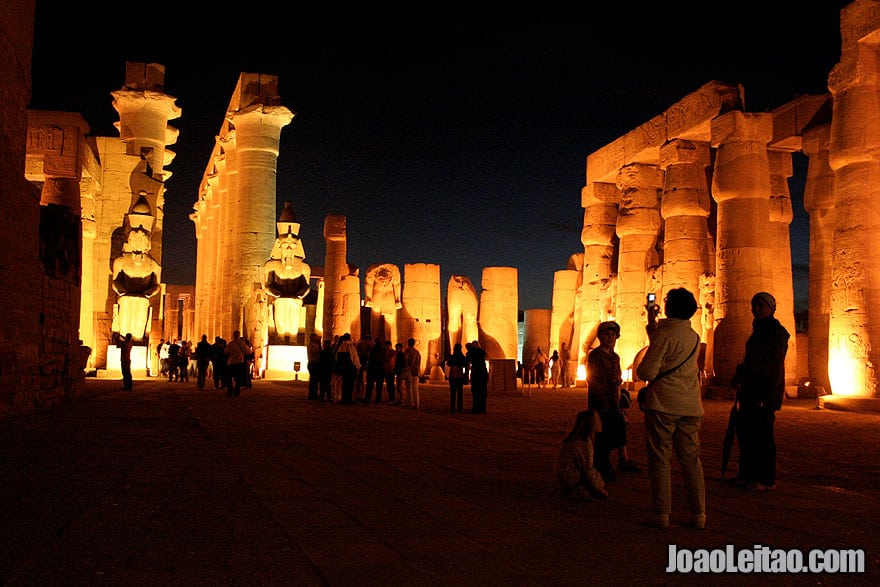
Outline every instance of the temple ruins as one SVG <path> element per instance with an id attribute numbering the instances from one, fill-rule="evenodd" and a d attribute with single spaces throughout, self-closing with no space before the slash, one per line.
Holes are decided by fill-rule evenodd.
<path id="1" fill-rule="evenodd" d="M 804 206 L 810 220 L 809 332 L 792 337 L 785 371 L 792 394 L 806 382 L 842 398 L 877 398 L 880 320 L 869 301 L 880 287 L 880 252 L 872 207 L 880 187 L 880 59 L 880 4 L 869 0 L 856 0 L 840 12 L 841 60 L 828 75 L 828 94 L 802 96 L 769 112 L 749 112 L 741 85 L 711 80 L 637 127 L 586 156 L 581 250 L 559 252 L 568 265 L 552 269 L 552 309 L 526 309 L 525 334 L 519 340 L 517 268 L 493 266 L 488 258 L 479 285 L 455 275 L 441 297 L 440 266 L 413 260 L 401 269 L 380 259 L 363 271 L 347 261 L 347 218 L 327 210 L 323 266 L 308 266 L 292 210 L 277 211 L 276 176 L 281 132 L 294 118 L 279 96 L 277 76 L 243 72 L 234 89 L 190 215 L 197 239 L 196 282 L 191 289 L 161 282 L 163 202 L 178 131 L 167 124 L 182 113 L 165 89 L 162 64 L 127 63 L 122 89 L 111 92 L 120 137 L 91 137 L 87 123 L 75 113 L 24 111 L 23 95 L 10 101 L 23 111 L 3 128 L 22 137 L 23 152 L 3 147 L 29 184 L 3 169 L 4 189 L 19 198 L 4 198 L 4 205 L 28 221 L 22 242 L 40 242 L 40 259 L 23 254 L 7 264 L 42 285 L 36 313 L 25 307 L 21 316 L 40 315 L 40 331 L 28 332 L 29 319 L 11 322 L 19 340 L 42 339 L 36 366 L 24 361 L 14 377 L 48 397 L 70 388 L 83 369 L 101 372 L 119 364 L 112 336 L 130 331 L 138 342 L 132 357 L 136 375 L 157 374 L 153 347 L 160 339 L 226 336 L 239 329 L 258 348 L 260 375 L 269 376 L 271 356 L 298 357 L 312 331 L 327 339 L 348 332 L 356 340 L 366 332 L 396 341 L 416 338 L 425 376 L 441 363 L 454 343 L 477 339 L 488 352 L 491 368 L 505 370 L 538 345 L 549 355 L 564 343 L 572 351 L 568 372 L 582 382 L 584 363 L 600 320 L 616 319 L 623 330 L 617 349 L 627 369 L 647 343 L 644 332 L 646 295 L 684 286 L 696 294 L 701 308 L 691 321 L 704 343 L 703 373 L 707 394 L 729 382 L 751 329 L 750 298 L 756 291 L 770 290 L 778 301 L 777 317 L 792 334 L 796 333 L 789 231 L 793 213 L 789 184 L 795 155 L 808 159 Z M 32 209 L 26 203 L 35 189 L 40 194 Z M 313 203 L 293 202 L 298 210 Z"/>

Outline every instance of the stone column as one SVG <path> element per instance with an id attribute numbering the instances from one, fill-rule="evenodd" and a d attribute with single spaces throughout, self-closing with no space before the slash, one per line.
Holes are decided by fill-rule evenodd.
<path id="1" fill-rule="evenodd" d="M 348 275 L 349 271 L 346 258 L 347 250 L 346 216 L 337 214 L 328 214 L 325 218 L 323 233 L 325 242 L 324 285 L 324 298 L 322 332 L 325 339 L 330 339 L 350 331 L 350 326 L 345 316 L 343 293 L 341 286 L 342 278 Z"/>
<path id="2" fill-rule="evenodd" d="M 524 311 L 523 342 L 521 360 L 524 366 L 528 366 L 530 360 L 536 349 L 540 347 L 543 351 L 548 360 L 553 353 L 549 349 L 551 345 L 551 332 L 552 310 L 548 309 L 528 309 Z M 547 372 L 547 380 L 551 376 Z"/>
<path id="3" fill-rule="evenodd" d="M 490 359 L 517 359 L 518 351 L 518 269 L 511 267 L 485 267 L 482 272 L 479 323 L 481 335 L 479 341 Z"/>
<path id="4" fill-rule="evenodd" d="M 661 202 L 661 214 L 665 221 L 664 240 L 663 291 L 659 292 L 658 300 L 662 300 L 666 292 L 672 289 L 682 287 L 692 292 L 700 305 L 691 321 L 693 329 L 701 335 L 701 340 L 706 346 L 705 357 L 711 358 L 714 341 L 714 325 L 705 317 L 713 304 L 706 299 L 706 283 L 711 271 L 710 255 L 715 253 L 710 243 L 707 221 L 711 208 L 707 179 L 706 168 L 710 163 L 709 144 L 704 142 L 679 140 L 671 140 L 660 148 L 660 166 L 665 172 L 664 189 Z M 703 367 L 705 373 L 712 373 L 712 360 L 705 360 Z"/>
<path id="5" fill-rule="evenodd" d="M 578 272 L 570 269 L 554 271 L 554 278 L 551 304 L 552 308 L 549 353 L 560 349 L 563 342 L 571 350 L 575 303 L 577 287 Z"/>
<path id="6" fill-rule="evenodd" d="M 841 11 L 842 61 L 836 65 L 829 76 L 829 88 L 834 98 L 830 142 L 830 164 L 834 172 L 835 227 L 833 243 L 829 330 L 829 374 L 831 389 L 835 395 L 878 397 L 876 366 L 880 363 L 880 320 L 878 310 L 880 291 L 880 237 L 880 217 L 876 212 L 880 194 L 880 76 L 878 44 L 880 30 L 867 27 L 869 22 L 874 28 L 880 20 L 880 6 L 875 2 L 857 0 Z"/>
<path id="7" fill-rule="evenodd" d="M 427 374 L 434 365 L 442 358 L 441 328 L 440 281 L 440 266 L 436 264 L 416 263 L 404 265 L 403 303 L 400 340 L 406 345 L 406 340 L 411 337 L 416 340 L 416 346 L 421 356 L 420 374 Z"/>
<path id="8" fill-rule="evenodd" d="M 770 291 L 773 286 L 773 266 L 776 262 L 777 243 L 771 242 L 769 220 L 770 180 L 767 145 L 772 137 L 772 115 L 765 113 L 748 113 L 732 111 L 711 120 L 712 143 L 717 150 L 711 191 L 717 204 L 717 240 L 715 330 L 715 372 L 717 384 L 724 385 L 730 381 L 744 353 L 745 342 L 752 330 L 751 297 L 759 291 Z"/>
<path id="9" fill-rule="evenodd" d="M 663 173 L 657 167 L 640 164 L 631 164 L 622 168 L 618 174 L 617 186 L 621 193 L 620 207 L 618 213 L 616 231 L 620 241 L 619 248 L 618 275 L 615 317 L 621 328 L 621 335 L 616 350 L 620 357 L 622 370 L 630 369 L 637 352 L 648 343 L 644 327 L 646 323 L 646 293 L 650 290 L 649 283 L 659 262 L 657 243 L 661 223 L 659 207 L 660 199 L 660 190 L 663 186 Z"/>
<path id="10" fill-rule="evenodd" d="M 258 105 L 229 114 L 235 130 L 238 173 L 235 202 L 229 202 L 234 212 L 232 245 L 237 251 L 237 262 L 234 268 L 234 278 L 233 323 L 241 323 L 242 335 L 251 336 L 251 331 L 256 325 L 254 302 L 255 283 L 259 284 L 261 267 L 273 248 L 275 237 L 276 199 L 276 172 L 281 129 L 292 121 L 293 114 L 284 106 Z"/>
<path id="11" fill-rule="evenodd" d="M 675 288 L 687 288 L 699 301 L 700 293 L 700 278 L 709 272 L 708 230 L 707 223 L 710 207 L 706 169 L 710 162 L 708 143 L 679 140 L 672 140 L 662 146 L 660 152 L 660 164 L 665 173 L 664 187 L 661 204 L 661 214 L 665 222 L 663 270 L 663 292 L 659 292 L 658 301 L 663 299 L 665 292 Z M 700 308 L 691 320 L 693 329 L 701 333 L 701 340 L 707 340 L 702 329 L 702 312 Z"/>
<path id="12" fill-rule="evenodd" d="M 217 237 L 218 251 L 215 259 L 218 282 L 214 289 L 218 330 L 224 339 L 231 340 L 232 331 L 240 327 L 237 314 L 233 309 L 237 293 L 235 286 L 235 267 L 238 260 L 238 250 L 234 243 L 235 214 L 236 208 L 235 204 L 238 174 L 237 165 L 237 152 L 235 148 L 235 131 L 230 131 L 218 141 L 222 154 L 218 154 L 215 160 L 219 176 Z"/>
<path id="13" fill-rule="evenodd" d="M 586 365 L 587 356 L 595 338 L 597 325 L 612 311 L 602 301 L 608 299 L 607 291 L 611 284 L 613 269 L 612 265 L 615 243 L 615 228 L 617 221 L 620 192 L 614 184 L 593 182 L 586 185 L 582 192 L 582 205 L 585 210 L 581 241 L 584 246 L 583 264 L 581 270 L 580 290 L 576 304 L 575 340 L 577 348 L 571 347 L 572 360 L 577 359 L 577 365 Z"/>
<path id="14" fill-rule="evenodd" d="M 145 175 L 163 181 L 170 175 L 163 170 L 173 157 L 173 153 L 166 153 L 165 147 L 176 142 L 177 130 L 167 125 L 167 121 L 180 117 L 181 110 L 175 104 L 176 99 L 163 93 L 165 69 L 163 65 L 130 62 L 126 64 L 125 83 L 121 90 L 112 92 L 114 109 L 119 113 L 120 120 L 117 124 L 121 139 L 126 142 L 127 154 L 141 156 L 146 164 Z M 157 206 L 157 201 L 150 201 L 151 208 L 155 210 Z"/>
<path id="15" fill-rule="evenodd" d="M 771 189 L 770 198 L 770 240 L 774 245 L 774 263 L 772 267 L 772 292 L 777 302 L 776 317 L 790 334 L 789 345 L 785 363 L 786 385 L 796 386 L 798 377 L 797 360 L 797 341 L 794 316 L 794 293 L 792 275 L 790 232 L 790 225 L 793 218 L 793 212 L 788 180 L 793 174 L 791 153 L 782 151 L 768 151 Z"/>
<path id="16" fill-rule="evenodd" d="M 804 195 L 804 206 L 809 216 L 809 248 L 808 369 L 809 377 L 818 385 L 830 390 L 828 371 L 829 350 L 828 345 L 832 267 L 833 236 L 835 227 L 834 174 L 829 163 L 830 124 L 825 124 L 803 132 L 803 151 L 809 158 Z"/>

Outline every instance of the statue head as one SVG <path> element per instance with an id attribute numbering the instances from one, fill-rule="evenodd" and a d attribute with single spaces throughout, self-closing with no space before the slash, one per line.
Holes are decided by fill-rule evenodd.
<path id="1" fill-rule="evenodd" d="M 144 258 L 150 250 L 151 246 L 150 237 L 149 233 L 141 228 L 130 230 L 123 248 L 123 252 L 128 253 L 134 258 L 139 260 Z"/>

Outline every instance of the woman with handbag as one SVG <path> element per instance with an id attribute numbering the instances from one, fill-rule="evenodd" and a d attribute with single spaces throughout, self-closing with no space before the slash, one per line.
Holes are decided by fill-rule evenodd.
<path id="1" fill-rule="evenodd" d="M 675 288 L 667 293 L 665 301 L 666 319 L 656 320 L 659 308 L 652 304 L 647 306 L 649 347 L 637 369 L 639 379 L 650 381 L 642 405 L 645 415 L 645 430 L 653 513 L 652 526 L 669 528 L 671 507 L 671 455 L 674 450 L 681 467 L 688 505 L 691 512 L 690 525 L 697 528 L 705 528 L 705 490 L 702 464 L 699 456 L 700 448 L 699 431 L 703 417 L 698 361 L 699 335 L 690 327 L 690 319 L 696 312 L 698 305 L 692 293 L 684 288 Z"/>

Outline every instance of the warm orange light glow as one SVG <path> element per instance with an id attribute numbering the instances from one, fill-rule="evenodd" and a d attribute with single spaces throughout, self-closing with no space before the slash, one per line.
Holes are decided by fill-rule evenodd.
<path id="1" fill-rule="evenodd" d="M 579 381 L 586 381 L 587 377 L 587 373 L 586 366 L 582 364 L 579 364 L 577 370 L 576 379 Z"/>
<path id="2" fill-rule="evenodd" d="M 303 346 L 277 345 L 270 345 L 264 348 L 261 371 L 266 379 L 291 379 L 308 380 L 307 361 L 307 347 Z M 294 371 L 295 363 L 299 363 L 299 371 Z"/>
<path id="3" fill-rule="evenodd" d="M 845 348 L 838 346 L 829 348 L 829 378 L 832 393 L 841 396 L 866 396 L 866 370 L 864 361 L 852 356 Z"/>

